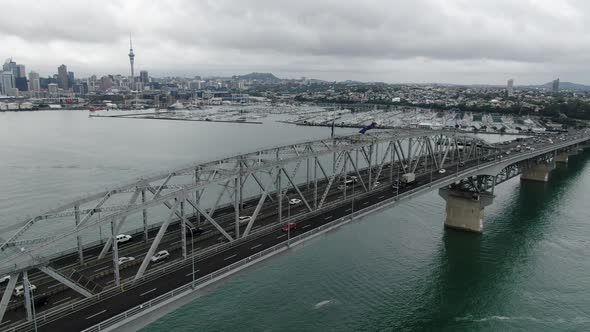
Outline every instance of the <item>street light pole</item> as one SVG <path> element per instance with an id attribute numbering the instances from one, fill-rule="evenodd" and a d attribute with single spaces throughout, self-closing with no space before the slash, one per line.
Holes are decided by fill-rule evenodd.
<path id="1" fill-rule="evenodd" d="M 32 285 L 28 279 L 27 280 L 27 281 L 29 285 L 29 289 L 31 297 L 31 302 L 32 311 L 34 326 L 34 331 L 37 332 L 38 327 L 37 326 L 36 316 L 35 301 L 33 292 Z"/>
<path id="2" fill-rule="evenodd" d="M 189 229 L 191 236 L 191 246 L 192 266 L 192 282 L 191 286 L 194 290 L 195 284 L 195 274 L 194 247 L 194 238 L 193 229 L 190 225 L 186 224 L 185 223 L 185 227 Z"/>

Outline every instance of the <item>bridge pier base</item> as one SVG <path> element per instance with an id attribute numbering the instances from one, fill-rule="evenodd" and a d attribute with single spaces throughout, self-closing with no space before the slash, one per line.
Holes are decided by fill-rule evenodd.
<path id="1" fill-rule="evenodd" d="M 494 195 L 487 193 L 478 193 L 458 191 L 445 188 L 440 188 L 439 194 L 446 202 L 446 217 L 444 223 L 445 227 L 471 232 L 482 233 L 483 231 L 484 208 L 492 204 Z"/>
<path id="2" fill-rule="evenodd" d="M 567 164 L 568 162 L 569 157 L 570 153 L 566 151 L 562 151 L 562 152 L 557 153 L 555 159 L 556 163 L 560 163 Z"/>
<path id="3" fill-rule="evenodd" d="M 550 172 L 554 169 L 554 163 L 535 163 L 531 160 L 530 163 L 523 171 L 521 175 L 521 180 L 543 182 L 548 182 Z"/>

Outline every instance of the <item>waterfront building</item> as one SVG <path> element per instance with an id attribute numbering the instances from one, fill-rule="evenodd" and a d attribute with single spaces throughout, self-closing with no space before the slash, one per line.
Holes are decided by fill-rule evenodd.
<path id="1" fill-rule="evenodd" d="M 507 82 L 507 93 L 508 97 L 514 96 L 513 95 L 513 91 L 514 81 L 513 79 L 509 79 Z"/>
<path id="2" fill-rule="evenodd" d="M 72 88 L 75 85 L 75 81 L 74 72 L 70 71 L 68 73 L 68 88 Z"/>
<path id="3" fill-rule="evenodd" d="M 64 90 L 69 90 L 68 73 L 67 68 L 63 63 L 62 65 L 58 67 L 58 87 Z"/>
<path id="4" fill-rule="evenodd" d="M 10 70 L 6 70 L 2 72 L 1 72 L 0 76 L 1 94 L 4 95 L 8 95 L 8 93 L 9 89 L 11 89 L 15 87 L 15 82 L 13 72 Z"/>
<path id="5" fill-rule="evenodd" d="M 49 83 L 48 86 L 48 91 L 50 95 L 54 96 L 58 94 L 58 84 L 53 83 Z"/>
<path id="6" fill-rule="evenodd" d="M 32 70 L 29 74 L 29 90 L 33 92 L 38 93 L 40 90 L 40 81 L 39 74 L 33 71 Z"/>

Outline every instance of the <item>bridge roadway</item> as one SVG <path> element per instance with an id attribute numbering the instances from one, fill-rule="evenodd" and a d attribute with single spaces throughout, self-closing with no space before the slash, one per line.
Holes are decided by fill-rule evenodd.
<path id="1" fill-rule="evenodd" d="M 92 325 L 187 283 L 192 280 L 190 264 L 188 266 L 166 276 L 147 283 L 138 285 L 122 293 L 101 301 L 90 307 L 76 312 L 58 321 L 42 326 L 40 330 L 55 331 L 77 331 Z M 286 241 L 287 235 L 279 229 L 261 237 L 252 237 L 249 241 L 214 255 L 198 260 L 196 278 L 209 274 L 239 260 L 282 242 Z M 352 207 L 349 200 L 331 209 L 298 224 L 298 229 L 293 231 L 291 235 L 296 236 L 351 213 Z M 388 172 L 383 172 L 380 179 L 381 185 L 365 197 L 356 199 L 354 205 L 356 210 L 368 207 L 398 194 L 397 190 L 393 190 L 390 185 Z M 452 175 L 459 169 L 455 163 L 446 166 L 447 171 L 444 175 L 437 172 L 426 172 L 421 168 L 415 183 L 399 189 L 400 194 L 435 180 Z M 269 203 L 257 220 L 257 224 L 268 225 L 276 222 L 277 202 Z M 77 293 L 67 289 L 51 297 L 48 308 L 78 299 Z M 204 232 L 195 242 L 198 246 L 195 250 L 217 244 L 216 235 L 207 237 L 211 230 L 204 226 Z M 122 246 L 120 256 L 131 256 L 135 252 L 145 253 L 145 243 L 136 243 L 128 246 Z M 160 250 L 169 247 L 174 241 L 179 242 L 180 234 L 177 224 L 165 242 L 160 243 Z M 84 272 L 90 274 L 107 269 L 112 263 L 108 256 L 101 263 L 88 267 Z M 328 200 L 334 202 L 340 200 L 341 193 L 335 182 Z M 22 309 L 7 313 L 4 324 L 11 322 L 9 315 L 18 320 L 24 316 Z M 122 279 L 133 276 L 137 266 L 121 269 Z M 230 214 L 231 218 L 226 223 L 233 221 L 233 208 L 227 207 L 218 211 L 219 215 Z M 465 170 L 478 164 L 479 160 L 470 160 L 459 170 Z M 291 209 L 293 214 L 308 211 L 301 204 Z M 112 282 L 110 273 L 99 279 L 105 286 Z M 172 260 L 181 259 L 181 250 L 171 250 Z M 53 261 L 55 265 L 68 264 L 74 257 Z M 500 146 L 499 153 L 520 143 Z M 357 183 L 354 189 L 358 197 L 362 191 L 362 186 Z M 532 147 L 541 148 L 547 143 L 531 143 Z M 39 286 L 36 297 L 43 293 L 43 284 Z M 310 191 L 303 193 L 310 200 Z M 55 284 L 44 285 L 48 290 Z M 362 175 L 366 180 L 367 175 L 365 169 Z M 151 268 L 157 267 L 161 264 L 154 264 Z M 346 190 L 351 194 L 352 188 Z M 248 204 L 257 200 L 253 198 Z M 136 255 L 137 262 L 141 256 Z M 228 229 L 234 227 L 229 225 Z"/>

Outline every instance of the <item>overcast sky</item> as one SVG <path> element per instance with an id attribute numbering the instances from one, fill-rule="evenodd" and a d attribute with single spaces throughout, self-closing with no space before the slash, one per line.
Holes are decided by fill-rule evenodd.
<path id="1" fill-rule="evenodd" d="M 79 77 L 112 73 L 129 74 L 129 34 L 133 36 L 136 74 L 143 68 L 155 76 L 175 75 L 194 76 L 245 74 L 252 71 L 271 72 L 282 78 L 297 78 L 303 76 L 328 80 L 355 80 L 393 82 L 430 82 L 504 84 L 511 76 L 517 84 L 544 83 L 560 76 L 561 80 L 590 84 L 589 54 L 590 18 L 590 1 L 586 0 L 342 0 L 255 0 L 167 1 L 3 0 L 0 24 L 0 56 L 26 65 L 27 71 L 34 70 L 45 76 L 56 72 L 62 62 Z"/>

